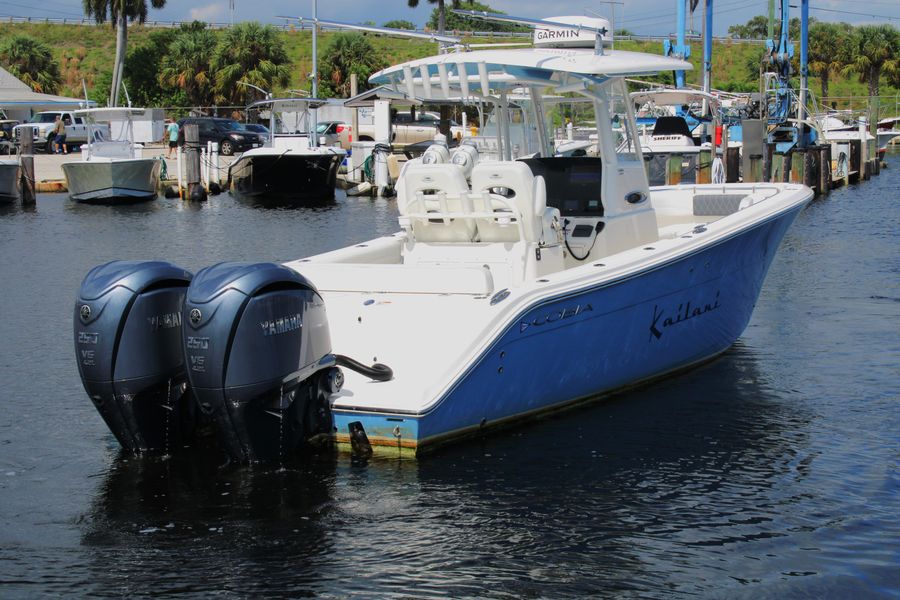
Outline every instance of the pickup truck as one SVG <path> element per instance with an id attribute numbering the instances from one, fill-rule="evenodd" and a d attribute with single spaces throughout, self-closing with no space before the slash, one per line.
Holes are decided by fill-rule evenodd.
<path id="1" fill-rule="evenodd" d="M 414 121 L 408 112 L 399 112 L 393 116 L 392 125 L 392 145 L 397 146 L 403 146 L 432 140 L 438 132 L 440 118 L 438 114 L 430 112 L 421 112 L 416 114 Z M 340 145 L 345 149 L 350 149 L 352 134 L 352 141 L 374 141 L 374 124 L 360 124 L 357 134 L 349 131 L 353 128 L 346 124 L 338 133 Z M 456 122 L 450 121 L 452 138 L 460 139 L 463 135 L 463 129 Z"/>
<path id="2" fill-rule="evenodd" d="M 61 116 L 66 125 L 66 143 L 71 151 L 74 147 L 88 142 L 88 126 L 84 118 L 80 116 L 75 116 L 71 111 L 46 111 L 36 113 L 29 121 L 13 128 L 13 136 L 18 142 L 20 133 L 23 127 L 28 126 L 33 127 L 34 148 L 43 148 L 47 153 L 51 152 L 53 133 L 56 117 Z M 94 124 L 93 129 L 95 136 L 99 136 L 103 139 L 109 139 L 110 135 L 109 126 L 105 124 Z"/>

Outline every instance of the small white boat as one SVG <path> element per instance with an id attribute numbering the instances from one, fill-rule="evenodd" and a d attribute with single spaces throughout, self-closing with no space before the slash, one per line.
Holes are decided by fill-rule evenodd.
<path id="1" fill-rule="evenodd" d="M 677 156 L 681 158 L 680 183 L 696 183 L 700 164 L 699 158 L 701 150 L 714 151 L 712 143 L 704 137 L 702 130 L 705 124 L 709 124 L 710 131 L 705 135 L 709 138 L 715 129 L 719 101 L 716 96 L 699 90 L 665 88 L 630 93 L 637 112 L 637 120 L 640 132 L 640 143 L 647 166 L 650 185 L 666 185 L 670 157 Z"/>
<path id="2" fill-rule="evenodd" d="M 340 147 L 319 145 L 314 133 L 316 128 L 310 120 L 310 110 L 323 105 L 326 101 L 307 98 L 288 98 L 284 99 L 268 99 L 253 104 L 249 108 L 269 111 L 271 135 L 264 146 L 246 151 L 228 169 L 234 192 L 240 196 L 257 197 L 279 201 L 320 201 L 333 199 L 338 170 L 347 152 Z M 279 115 L 293 114 L 293 122 L 289 125 Z"/>
<path id="3" fill-rule="evenodd" d="M 886 152 L 888 144 L 894 139 L 900 136 L 900 129 L 896 129 L 896 124 L 900 121 L 900 117 L 884 118 L 878 122 L 877 139 L 879 158 L 883 159 Z"/>
<path id="4" fill-rule="evenodd" d="M 62 165 L 70 198 L 78 202 L 89 203 L 120 204 L 152 200 L 157 194 L 161 164 L 159 159 L 142 157 L 143 146 L 134 142 L 132 117 L 144 114 L 145 109 L 133 108 L 95 108 L 76 111 L 75 115 L 83 115 L 88 123 L 90 143 L 81 146 L 81 161 L 71 162 Z M 122 139 L 112 140 L 105 139 L 102 130 L 93 127 L 94 122 L 104 120 L 123 120 L 126 126 L 122 128 Z"/>
<path id="5" fill-rule="evenodd" d="M 462 144 L 443 160 L 440 152 L 405 163 L 397 184 L 399 232 L 283 264 L 221 263 L 191 274 L 168 263 L 113 262 L 93 269 L 85 279 L 75 306 L 76 351 L 85 388 L 120 441 L 128 448 L 145 448 L 193 405 L 174 403 L 186 388 L 217 429 L 219 440 L 236 461 L 278 456 L 316 440 L 331 440 L 363 452 L 418 453 L 441 444 L 588 401 L 695 366 L 726 351 L 745 330 L 781 239 L 813 194 L 809 188 L 792 184 L 723 184 L 649 187 L 625 76 L 692 68 L 685 60 L 621 51 L 602 53 L 599 41 L 590 48 L 554 47 L 450 52 L 393 66 L 373 75 L 370 82 L 405 90 L 410 97 L 498 97 L 498 159 L 482 161 L 473 145 Z M 598 156 L 557 157 L 540 102 L 542 95 L 568 93 L 589 97 L 596 116 Z M 514 161 L 507 118 L 508 91 L 525 86 L 530 90 L 540 154 Z M 612 115 L 622 105 L 621 129 L 634 151 L 618 153 Z"/>
<path id="6" fill-rule="evenodd" d="M 0 203 L 5 203 L 14 201 L 19 198 L 20 178 L 20 168 L 18 159 L 0 159 Z"/>

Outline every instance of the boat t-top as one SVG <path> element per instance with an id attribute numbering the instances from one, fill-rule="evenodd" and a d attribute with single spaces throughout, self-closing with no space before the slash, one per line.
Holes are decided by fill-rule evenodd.
<path id="1" fill-rule="evenodd" d="M 161 164 L 159 158 L 143 158 L 143 146 L 134 142 L 133 119 L 146 114 L 146 109 L 125 107 L 83 109 L 75 111 L 75 115 L 84 117 L 88 125 L 88 144 L 81 145 L 81 160 L 62 164 L 70 198 L 78 202 L 116 204 L 128 203 L 155 199 L 157 194 Z M 94 126 L 96 121 L 123 121 L 117 139 L 106 139 L 105 130 Z"/>
<path id="2" fill-rule="evenodd" d="M 234 191 L 243 196 L 261 196 L 278 200 L 304 200 L 317 201 L 333 199 L 337 172 L 347 152 L 339 147 L 320 145 L 315 132 L 317 127 L 311 121 L 312 111 L 324 105 L 328 101 L 309 98 L 273 98 L 257 102 L 248 107 L 252 110 L 269 111 L 271 136 L 264 146 L 246 151 L 231 166 L 229 171 Z"/>
<path id="3" fill-rule="evenodd" d="M 533 111 L 542 150 L 528 159 L 512 160 L 504 109 L 498 127 L 499 160 L 482 160 L 473 146 L 463 143 L 450 154 L 411 160 L 403 166 L 397 185 L 398 232 L 283 264 L 224 262 L 192 274 L 166 262 L 114 262 L 97 267 L 86 275 L 74 308 L 75 342 L 84 386 L 122 445 L 134 451 L 155 448 L 194 412 L 211 420 L 225 449 L 236 461 L 252 461 L 322 441 L 360 452 L 414 453 L 601 397 L 703 363 L 726 351 L 747 327 L 766 274 L 785 232 L 812 196 L 810 188 L 792 184 L 728 184 L 649 188 L 639 143 L 629 152 L 617 152 L 612 116 L 620 111 L 623 133 L 636 143 L 638 132 L 624 77 L 692 67 L 687 62 L 660 56 L 603 49 L 602 28 L 574 17 L 575 26 L 528 19 L 545 40 L 587 38 L 589 47 L 536 46 L 532 48 L 449 52 L 392 66 L 373 75 L 369 82 L 407 91 L 410 97 L 497 97 L 503 109 L 508 90 L 525 87 L 534 95 Z M 544 94 L 579 94 L 592 102 L 598 132 L 598 156 L 555 157 L 539 99 Z"/>
<path id="4" fill-rule="evenodd" d="M 708 133 L 715 130 L 720 100 L 714 95 L 700 90 L 664 88 L 652 90 L 632 92 L 631 99 L 637 109 L 637 119 L 643 156 L 647 162 L 650 185 L 662 185 L 666 183 L 670 157 L 677 156 L 681 159 L 679 183 L 696 183 L 700 163 L 699 158 L 701 149 L 712 150 L 712 138 Z M 627 149 L 628 145 L 626 140 L 622 146 Z"/>

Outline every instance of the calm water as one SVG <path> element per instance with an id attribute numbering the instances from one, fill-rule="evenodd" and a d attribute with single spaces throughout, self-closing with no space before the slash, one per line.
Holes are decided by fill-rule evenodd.
<path id="1" fill-rule="evenodd" d="M 0 211 L 0 281 L 4 311 L 0 321 L 0 597 L 107 596 L 432 597 L 550 598 L 600 596 L 691 597 L 900 597 L 900 246 L 900 155 L 893 155 L 888 169 L 871 182 L 837 191 L 803 212 L 776 257 L 752 321 L 733 351 L 703 368 L 598 405 L 495 436 L 455 446 L 419 462 L 319 457 L 302 460 L 282 471 L 270 468 L 220 469 L 221 457 L 215 449 L 167 460 L 123 456 L 82 390 L 73 356 L 71 310 L 80 279 L 92 265 L 115 258 L 168 258 L 192 270 L 220 260 L 286 260 L 395 230 L 395 203 L 339 198 L 334 206 L 312 210 L 266 210 L 219 196 L 196 208 L 169 199 L 127 209 L 75 205 L 60 195 L 41 196 L 34 212 Z"/>

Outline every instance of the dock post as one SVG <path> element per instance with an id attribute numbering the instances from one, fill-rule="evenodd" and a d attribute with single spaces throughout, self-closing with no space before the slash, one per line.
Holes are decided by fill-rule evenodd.
<path id="1" fill-rule="evenodd" d="M 21 144 L 20 167 L 21 189 L 21 201 L 23 207 L 36 205 L 34 160 L 33 151 L 33 127 L 23 127 L 21 130 Z"/>
<path id="2" fill-rule="evenodd" d="M 868 180 L 870 177 L 870 160 L 867 136 L 868 134 L 868 123 L 866 117 L 860 117 L 859 122 L 860 152 L 860 180 Z"/>
<path id="3" fill-rule="evenodd" d="M 831 189 L 831 147 L 828 143 L 819 148 L 819 193 L 823 195 L 829 194 Z"/>
<path id="4" fill-rule="evenodd" d="M 187 198 L 192 201 L 205 201 L 207 198 L 207 193 L 201 181 L 201 166 L 200 155 L 199 126 L 195 124 L 186 124 L 184 128 L 185 130 L 185 139 L 186 161 L 187 171 L 186 175 L 187 189 Z"/>
<path id="5" fill-rule="evenodd" d="M 351 108 L 351 127 L 348 139 L 348 145 L 351 145 L 355 138 L 358 142 L 359 114 L 359 108 Z M 350 93 L 352 99 L 358 95 L 358 77 L 356 73 L 351 73 L 350 78 Z"/>
<path id="6" fill-rule="evenodd" d="M 817 196 L 822 193 L 819 184 L 820 177 L 818 177 L 818 172 L 816 166 L 820 155 L 817 148 L 813 147 L 808 147 L 805 152 L 803 164 L 803 181 L 805 185 L 814 189 Z"/>
<path id="7" fill-rule="evenodd" d="M 750 164 L 750 168 L 744 175 L 743 181 L 746 183 L 756 183 L 763 182 L 763 154 L 749 154 Z"/>
<path id="8" fill-rule="evenodd" d="M 711 183 L 712 159 L 713 153 L 707 149 L 700 149 L 698 156 L 697 172 L 696 181 L 697 184 L 706 184 Z"/>
<path id="9" fill-rule="evenodd" d="M 176 151 L 177 175 L 178 197 L 183 199 L 185 195 L 183 176 L 183 147 L 179 144 Z"/>
<path id="10" fill-rule="evenodd" d="M 774 144 L 766 142 L 764 142 L 762 149 L 762 170 L 760 182 L 772 182 L 773 178 L 774 168 L 773 164 L 775 156 L 774 151 Z"/>
<path id="11" fill-rule="evenodd" d="M 220 190 L 222 185 L 219 166 L 219 147 L 218 142 L 211 142 L 212 160 L 212 167 L 214 180 Z"/>
<path id="12" fill-rule="evenodd" d="M 862 171 L 864 167 L 864 161 L 861 155 L 861 140 L 849 140 L 850 154 L 848 164 L 848 172 L 847 183 L 855 183 L 862 180 Z"/>
<path id="13" fill-rule="evenodd" d="M 780 182 L 787 183 L 791 182 L 791 173 L 793 164 L 792 155 L 790 151 L 782 155 L 782 166 L 781 177 Z"/>
<path id="14" fill-rule="evenodd" d="M 806 149 L 795 148 L 790 154 L 791 159 L 788 182 L 793 183 L 803 183 L 805 180 L 805 174 L 804 170 L 805 166 L 805 161 Z"/>
<path id="15" fill-rule="evenodd" d="M 666 164 L 666 185 L 676 185 L 681 183 L 681 170 L 683 157 L 679 154 L 670 155 Z"/>
<path id="16" fill-rule="evenodd" d="M 740 148 L 734 147 L 726 148 L 725 162 L 726 164 L 726 183 L 737 183 L 740 179 L 740 164 L 741 160 L 740 153 Z M 758 157 L 758 163 L 762 155 L 757 154 L 753 156 Z"/>

